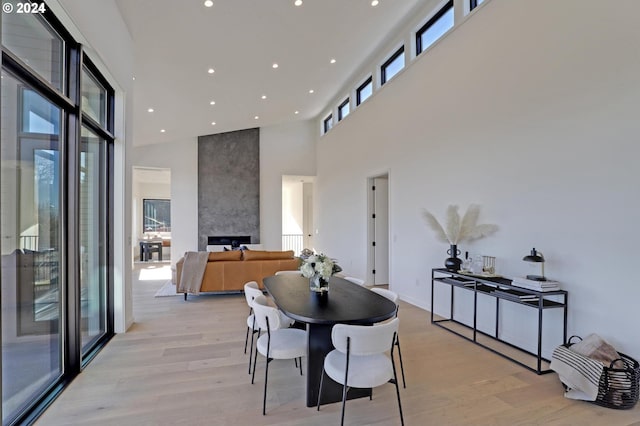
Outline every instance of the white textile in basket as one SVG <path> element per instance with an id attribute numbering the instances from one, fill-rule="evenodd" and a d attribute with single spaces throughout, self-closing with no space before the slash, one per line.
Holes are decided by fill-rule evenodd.
<path id="1" fill-rule="evenodd" d="M 559 346 L 554 350 L 551 360 L 550 368 L 556 372 L 562 382 L 566 385 L 567 389 L 565 393 L 565 397 L 575 399 L 591 401 L 595 401 L 598 395 L 599 384 L 604 368 L 603 364 L 578 353 L 564 346 Z"/>

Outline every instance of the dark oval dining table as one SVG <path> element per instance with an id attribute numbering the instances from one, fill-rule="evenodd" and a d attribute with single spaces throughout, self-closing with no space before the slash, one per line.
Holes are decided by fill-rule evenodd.
<path id="1" fill-rule="evenodd" d="M 309 408 L 317 404 L 320 380 L 322 375 L 324 358 L 334 348 L 331 341 L 331 331 L 334 324 L 344 324 L 369 325 L 394 317 L 396 310 L 395 303 L 366 288 L 335 276 L 330 278 L 328 294 L 321 296 L 309 290 L 309 279 L 297 275 L 286 274 L 263 278 L 263 282 L 266 289 L 279 309 L 291 318 L 306 325 L 308 341 L 308 353 L 306 379 L 306 404 Z M 325 376 L 324 386 L 321 404 L 342 401 L 342 386 Z M 371 389 L 358 389 L 354 388 L 349 390 L 348 399 L 371 396 Z"/>

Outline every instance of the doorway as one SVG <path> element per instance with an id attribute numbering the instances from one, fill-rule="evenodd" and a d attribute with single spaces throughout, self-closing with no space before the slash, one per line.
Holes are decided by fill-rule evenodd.
<path id="1" fill-rule="evenodd" d="M 389 178 L 388 174 L 382 174 L 368 179 L 368 248 L 369 246 L 367 282 L 376 285 L 389 285 Z"/>
<path id="2" fill-rule="evenodd" d="M 282 250 L 293 250 L 296 257 L 305 247 L 314 251 L 313 214 L 313 199 L 315 176 L 300 176 L 286 175 L 282 177 Z"/>
<path id="3" fill-rule="evenodd" d="M 144 167 L 134 167 L 132 179 L 132 234 L 135 239 L 133 244 L 134 250 L 133 256 L 135 261 L 170 261 L 171 253 L 171 169 Z"/>

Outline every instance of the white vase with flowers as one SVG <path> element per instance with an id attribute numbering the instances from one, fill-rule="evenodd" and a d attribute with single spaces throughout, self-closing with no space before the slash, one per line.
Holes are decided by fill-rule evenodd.
<path id="1" fill-rule="evenodd" d="M 329 280 L 332 275 L 341 271 L 342 269 L 335 260 L 321 253 L 312 255 L 305 259 L 301 265 L 300 270 L 303 276 L 309 279 L 310 291 L 321 293 L 328 292 L 329 288 Z"/>

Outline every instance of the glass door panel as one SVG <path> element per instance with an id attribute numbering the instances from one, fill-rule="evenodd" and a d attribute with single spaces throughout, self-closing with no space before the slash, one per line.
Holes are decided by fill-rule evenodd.
<path id="1" fill-rule="evenodd" d="M 93 343 L 106 333 L 107 327 L 107 218 L 107 196 L 108 192 L 106 171 L 107 165 L 107 142 L 83 126 L 81 136 L 79 201 L 80 243 L 81 320 L 82 354 L 86 354 L 91 348 Z"/>
<path id="2" fill-rule="evenodd" d="M 3 71 L 2 86 L 2 126 L 0 152 L 2 171 L 0 178 L 0 217 L 2 268 L 1 280 L 2 308 L 2 386 L 3 422 L 12 419 L 62 375 L 62 340 L 60 314 L 62 310 L 61 273 L 61 210 L 62 166 L 59 148 L 59 124 L 61 120 L 61 110 L 37 94 L 25 84 Z"/>
<path id="3" fill-rule="evenodd" d="M 64 84 L 63 75 L 63 68 L 65 57 L 65 43 L 61 36 L 46 22 L 42 18 L 41 13 L 17 13 L 17 4 L 26 2 L 13 0 L 3 0 L 3 6 L 8 7 L 9 2 L 12 6 L 13 13 L 2 13 L 2 45 L 10 51 L 61 92 Z M 45 6 L 41 1 L 38 5 Z"/>
<path id="4" fill-rule="evenodd" d="M 82 109 L 83 113 L 95 120 L 100 125 L 105 128 L 107 127 L 107 91 L 85 67 L 83 70 L 82 87 L 82 100 L 83 98 Z"/>

